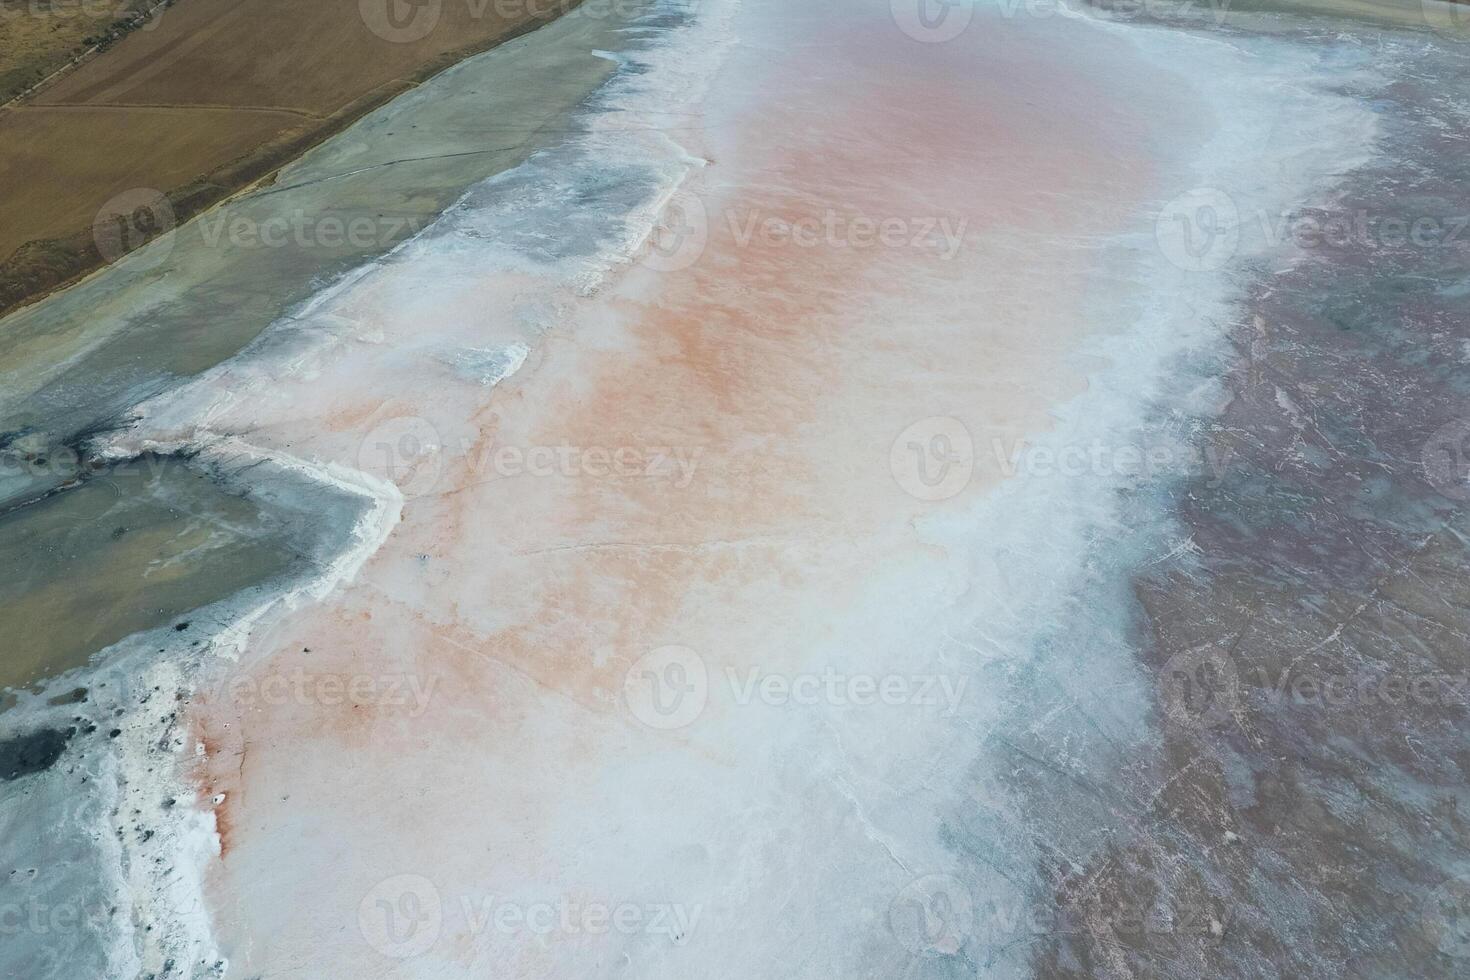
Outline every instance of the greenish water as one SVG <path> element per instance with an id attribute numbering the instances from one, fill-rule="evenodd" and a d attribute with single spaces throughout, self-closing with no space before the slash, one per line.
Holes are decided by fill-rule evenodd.
<path id="1" fill-rule="evenodd" d="M 292 522 L 282 521 L 246 495 L 224 491 L 208 471 L 169 457 L 146 456 L 130 464 L 104 471 L 72 491 L 59 493 L 0 517 L 0 566 L 7 571 L 0 583 L 0 623 L 7 624 L 8 643 L 0 667 L 0 688 L 28 684 L 49 673 L 83 665 L 92 653 L 137 631 L 163 624 L 258 581 L 289 572 L 296 560 Z"/>

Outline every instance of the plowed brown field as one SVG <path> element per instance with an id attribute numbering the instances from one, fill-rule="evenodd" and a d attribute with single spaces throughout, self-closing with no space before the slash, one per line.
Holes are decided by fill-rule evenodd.
<path id="1" fill-rule="evenodd" d="M 444 67 L 554 18 L 579 0 L 180 0 L 100 53 L 0 111 L 0 314 L 104 263 L 92 227 L 112 199 L 142 188 L 167 195 L 178 222 L 267 174 L 310 146 Z M 11 23 L 23 24 L 31 66 L 67 47 L 91 10 L 94 23 L 113 23 L 116 3 L 103 18 L 101 0 L 85 0 L 76 16 L 64 18 L 37 0 L 1 0 L 7 13 L 0 58 L 21 55 Z"/>

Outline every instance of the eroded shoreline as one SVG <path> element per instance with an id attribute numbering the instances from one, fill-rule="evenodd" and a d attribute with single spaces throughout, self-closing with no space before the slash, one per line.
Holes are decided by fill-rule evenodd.
<path id="1" fill-rule="evenodd" d="M 32 650 L 10 683 L 47 678 L 33 690 L 11 690 L 0 718 L 0 738 L 18 749 L 17 769 L 31 769 L 0 798 L 0 824 L 15 851 L 0 858 L 17 869 L 4 883 L 6 907 L 60 909 L 70 924 L 6 940 L 4 967 L 25 976 L 122 975 L 183 969 L 191 976 L 216 976 L 226 963 L 214 954 L 199 875 L 219 854 L 224 831 L 187 777 L 193 744 L 180 724 L 204 660 L 237 654 L 259 622 L 326 594 L 376 548 L 398 517 L 399 491 L 348 466 L 261 450 L 246 440 L 198 426 L 185 439 L 160 442 L 139 433 L 138 420 L 195 376 L 247 347 L 300 359 L 342 340 L 330 330 L 302 331 L 292 320 L 334 280 L 350 281 L 366 261 L 401 245 L 456 202 L 467 188 L 565 136 L 572 112 L 616 67 L 605 54 L 624 43 L 625 23 L 573 13 L 533 36 L 457 65 L 287 167 L 282 184 L 243 197 L 149 245 L 75 287 L 7 319 L 4 495 L 14 502 L 3 531 L 18 550 L 11 612 Z M 398 221 L 363 242 L 322 231 L 381 211 L 390 197 Z M 260 233 L 281 215 L 304 217 L 311 234 L 272 248 Z M 46 574 L 65 573 L 49 590 L 87 608 L 64 615 L 46 606 Z M 549 83 L 535 92 L 503 83 L 534 69 L 547 71 Z M 43 826 L 47 865 L 24 865 Z M 114 635 L 83 635 L 67 619 L 105 630 L 117 612 Z M 485 127 L 486 88 L 496 92 L 494 126 Z M 88 667 L 75 665 L 125 633 Z M 36 566 L 68 553 L 78 560 Z M 234 234 L 243 221 L 256 235 Z"/>

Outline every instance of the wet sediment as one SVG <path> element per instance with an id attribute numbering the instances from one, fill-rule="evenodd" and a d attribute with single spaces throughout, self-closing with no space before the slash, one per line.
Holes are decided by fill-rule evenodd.
<path id="1" fill-rule="evenodd" d="M 12 780 L 34 772 L 44 771 L 56 762 L 65 750 L 69 741 L 76 733 L 75 728 L 61 729 L 45 728 L 0 741 L 0 780 Z"/>
<path id="2" fill-rule="evenodd" d="M 245 467 L 201 458 L 193 453 L 148 453 L 121 460 L 83 459 L 77 476 L 34 499 L 17 503 L 0 516 L 0 563 L 8 572 L 0 586 L 0 623 L 11 624 L 6 656 L 0 664 L 0 687 L 19 687 L 85 664 L 93 653 L 139 631 L 183 623 L 189 611 L 218 602 L 255 583 L 309 573 L 335 543 L 323 540 L 313 527 L 335 526 L 343 534 L 350 525 L 313 514 L 313 507 L 280 507 L 279 495 L 254 492 Z M 356 506 L 301 486 L 313 505 L 339 504 L 345 515 L 356 513 Z"/>
<path id="3" fill-rule="evenodd" d="M 1378 103 L 1383 151 L 1374 164 L 1350 175 L 1327 205 L 1283 216 L 1241 215 L 1241 221 L 1280 221 L 1297 256 L 1287 267 L 1245 269 L 1257 282 L 1230 333 L 1231 361 L 1222 367 L 1229 405 L 1199 428 L 1205 452 L 1224 464 L 1165 488 L 1166 517 L 1185 546 L 1180 556 L 1134 570 L 1138 660 L 1153 684 L 1161 752 L 1120 751 L 1114 781 L 1067 796 L 1097 821 L 1101 843 L 1085 856 L 1056 849 L 1040 872 L 1058 928 L 1033 937 L 1032 965 L 1046 977 L 1461 976 L 1470 962 L 1470 827 L 1463 812 L 1470 769 L 1470 568 L 1467 453 L 1470 410 L 1470 170 L 1464 151 L 1470 108 L 1452 83 L 1468 76 L 1470 52 L 1443 39 L 1378 38 L 1384 55 L 1404 58 Z M 1065 746 L 1042 743 L 1026 747 L 1047 768 L 1067 772 Z"/>
<path id="4" fill-rule="evenodd" d="M 206 431 L 185 452 L 114 455 L 107 445 L 147 417 L 147 400 L 166 395 L 250 347 L 285 342 L 303 351 L 334 339 L 300 329 L 293 317 L 304 302 L 422 231 L 474 185 L 566 137 L 576 109 L 616 67 L 600 50 L 617 50 L 638 7 L 631 3 L 621 18 L 573 10 L 537 33 L 455 66 L 368 116 L 280 172 L 276 184 L 236 198 L 144 247 L 86 281 L 0 321 L 0 554 L 8 584 L 0 589 L 0 623 L 21 640 L 0 670 L 0 688 L 71 670 L 108 643 L 291 572 L 300 554 L 280 533 L 301 515 L 267 515 L 242 485 L 211 483 L 218 474 L 187 460 L 212 438 Z M 545 79 L 534 89 L 500 83 L 530 71 Z M 64 585 L 75 598 L 34 608 Z"/>

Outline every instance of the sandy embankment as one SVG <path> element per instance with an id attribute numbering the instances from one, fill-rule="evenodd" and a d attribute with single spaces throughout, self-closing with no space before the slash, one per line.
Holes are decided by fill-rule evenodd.
<path id="1" fill-rule="evenodd" d="M 692 263 L 661 257 L 621 272 L 597 294 L 580 294 L 534 263 L 508 270 L 469 228 L 421 241 L 314 313 L 357 325 L 349 338 L 278 381 L 270 364 L 226 364 L 149 424 L 190 417 L 222 391 L 248 394 L 210 418 L 214 429 L 396 479 L 407 496 L 399 526 L 350 587 L 262 631 L 216 691 L 263 691 L 305 676 L 304 694 L 279 698 L 219 696 L 195 703 L 202 800 L 213 800 L 224 852 L 212 871 L 216 922 L 237 976 L 315 969 L 334 975 L 439 977 L 559 967 L 606 971 L 626 959 L 641 977 L 688 974 L 692 962 L 721 975 L 829 975 L 850 956 L 907 957 L 880 933 L 889 898 L 943 860 L 923 779 L 946 721 L 914 703 L 849 714 L 741 703 L 729 677 L 837 669 L 966 677 L 949 659 L 982 638 L 934 636 L 932 615 L 968 589 L 969 540 L 938 545 L 918 524 L 972 506 L 1000 476 L 991 443 L 1046 429 L 1048 411 L 1082 384 L 1066 356 L 1116 299 L 1089 288 L 1101 239 L 1131 229 L 1165 180 L 1154 165 L 1198 109 L 1169 77 L 1137 63 L 1124 43 L 1068 22 L 990 22 L 950 44 L 920 45 L 897 29 L 884 3 L 836 10 L 751 3 L 735 25 L 744 36 L 702 102 L 654 99 L 623 119 L 629 132 L 663 131 L 709 164 L 685 188 L 707 216 L 708 241 Z M 487 928 L 469 912 L 489 900 L 528 904 L 560 897 L 580 902 L 674 904 L 699 918 L 677 937 Z M 657 731 L 625 696 L 625 679 L 643 655 L 673 643 L 707 671 L 707 704 L 684 728 Z M 934 416 L 962 419 L 977 447 L 974 479 L 936 505 L 889 452 L 904 429 Z M 963 228 L 963 248 L 947 260 L 933 244 L 859 248 L 746 233 L 752 220 L 821 221 L 828 214 Z M 432 890 L 432 941 L 401 961 L 402 922 L 374 932 L 378 905 L 400 912 L 405 880 Z M 491 390 L 461 369 L 466 360 L 519 343 L 532 349 L 521 371 Z M 634 477 L 611 475 L 593 449 L 646 463 L 662 451 L 695 464 Z M 543 477 L 495 462 L 499 448 L 572 450 Z M 354 696 L 328 696 L 314 679 L 361 680 Z M 809 948 L 814 935 L 850 937 L 830 950 Z"/>

